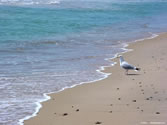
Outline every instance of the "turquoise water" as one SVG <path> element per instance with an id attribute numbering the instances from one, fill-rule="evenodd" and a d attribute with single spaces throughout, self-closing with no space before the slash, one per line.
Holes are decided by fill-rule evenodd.
<path id="1" fill-rule="evenodd" d="M 117 28 L 121 26 L 126 29 L 128 26 L 130 31 L 133 27 L 137 29 L 138 25 L 142 31 L 146 32 L 148 27 L 153 30 L 157 27 L 155 25 L 159 26 L 158 22 L 155 22 L 151 20 L 159 16 L 162 18 L 161 15 L 166 14 L 166 2 L 158 2 L 130 3 L 105 3 L 88 3 L 81 8 L 79 2 L 75 7 L 72 3 L 66 2 L 61 4 L 59 4 L 53 7 L 47 6 L 45 8 L 40 6 L 36 7 L 23 7 L 5 6 L 1 6 L 0 11 L 1 12 L 0 19 L 1 29 L 0 33 L 1 41 L 24 40 L 37 40 L 50 39 L 54 37 L 58 37 L 57 35 L 76 33 L 84 31 L 88 31 L 94 28 L 112 27 Z M 145 30 L 143 25 L 147 24 L 148 26 Z M 161 19 L 162 22 L 159 22 L 165 25 Z M 93 4 L 97 4 L 96 6 Z M 162 28 L 164 27 L 159 27 Z"/>
<path id="2" fill-rule="evenodd" d="M 73 86 L 82 82 L 86 82 L 104 78 L 106 75 L 96 71 L 103 66 L 109 66 L 113 63 L 105 59 L 112 58 L 116 54 L 124 51 L 123 47 L 128 43 L 138 39 L 149 37 L 153 34 L 162 32 L 166 32 L 167 24 L 167 2 L 155 0 L 132 1 L 105 1 L 101 2 L 97 1 L 58 1 L 41 1 L 36 0 L 28 1 L 21 0 L 15 1 L 9 0 L 5 2 L 0 0 L 0 82 L 0 124 L 9 125 L 15 125 L 19 124 L 19 120 L 31 115 L 35 112 L 37 105 L 34 103 L 44 99 L 43 94 L 46 93 L 55 92 L 67 87 Z"/>

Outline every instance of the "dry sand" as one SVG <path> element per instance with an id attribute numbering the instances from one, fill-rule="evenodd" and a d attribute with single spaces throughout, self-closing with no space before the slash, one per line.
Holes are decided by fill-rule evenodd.
<path id="1" fill-rule="evenodd" d="M 158 125 L 167 124 L 167 34 L 163 33 L 158 37 L 130 44 L 129 48 L 135 49 L 134 51 L 123 54 L 124 58 L 130 63 L 135 65 L 141 68 L 141 72 L 130 71 L 129 73 L 132 75 L 125 75 L 124 70 L 120 68 L 119 63 L 117 63 L 114 67 L 106 68 L 105 72 L 112 72 L 112 75 L 105 79 L 100 81 L 88 84 L 84 84 L 55 94 L 51 94 L 51 100 L 42 103 L 42 107 L 43 106 L 37 116 L 25 121 L 25 125 L 92 125 L 96 124 L 109 125 L 146 125 L 151 124 Z M 118 59 L 114 59 L 114 61 L 118 62 Z"/>

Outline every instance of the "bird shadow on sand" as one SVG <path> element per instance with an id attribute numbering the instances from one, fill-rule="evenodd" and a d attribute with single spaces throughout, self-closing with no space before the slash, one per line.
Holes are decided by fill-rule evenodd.
<path id="1" fill-rule="evenodd" d="M 127 76 L 130 76 L 139 75 L 141 74 L 130 73 L 132 74 L 127 74 Z"/>

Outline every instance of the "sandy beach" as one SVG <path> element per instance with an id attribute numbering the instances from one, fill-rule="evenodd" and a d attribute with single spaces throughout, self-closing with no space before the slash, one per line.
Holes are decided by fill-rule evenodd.
<path id="1" fill-rule="evenodd" d="M 166 75 L 167 73 L 167 64 L 166 66 L 167 58 L 167 33 L 164 33 L 159 36 L 155 38 L 133 43 L 128 46 L 129 49 L 133 49 L 133 51 L 129 52 L 123 54 L 124 58 L 130 63 L 142 69 L 138 72 L 133 71 L 129 71 L 129 75 L 125 75 L 125 71 L 120 68 L 118 58 L 112 60 L 118 63 L 114 66 L 105 69 L 104 72 L 108 73 L 112 73 L 109 77 L 103 80 L 92 83 L 80 85 L 70 89 L 67 89 L 61 92 L 55 94 L 51 94 L 51 99 L 48 101 L 42 103 L 42 107 L 43 106 L 37 116 L 30 119 L 24 122 L 25 125 L 92 125 L 96 124 L 109 125 L 148 125 L 152 124 L 157 125 L 163 125 L 167 124 L 167 83 L 166 85 L 167 79 Z"/>

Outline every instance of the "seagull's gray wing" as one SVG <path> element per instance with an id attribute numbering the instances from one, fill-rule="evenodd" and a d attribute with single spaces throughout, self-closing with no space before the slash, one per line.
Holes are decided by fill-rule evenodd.
<path id="1" fill-rule="evenodd" d="M 129 69 L 135 69 L 135 67 L 124 61 L 121 66 L 125 69 L 131 70 Z"/>

